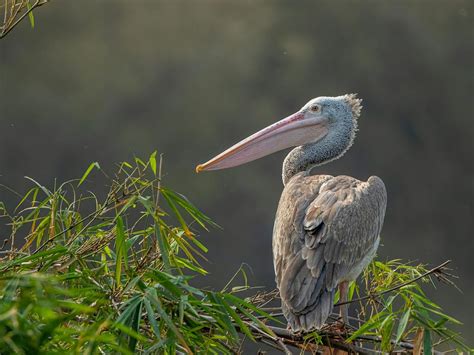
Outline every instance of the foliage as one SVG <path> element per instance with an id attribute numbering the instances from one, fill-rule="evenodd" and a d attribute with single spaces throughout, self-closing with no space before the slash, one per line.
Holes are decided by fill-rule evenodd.
<path id="1" fill-rule="evenodd" d="M 232 287 L 233 279 L 220 292 L 197 288 L 190 284 L 193 276 L 207 274 L 201 263 L 207 250 L 197 237 L 197 231 L 217 226 L 183 196 L 161 185 L 161 163 L 154 152 L 146 161 L 135 157 L 134 163 L 122 162 L 114 176 L 109 177 L 98 163 L 91 164 L 80 179 L 67 182 L 49 189 L 29 177 L 33 187 L 22 197 L 14 210 L 10 211 L 0 201 L 0 216 L 7 219 L 11 230 L 10 238 L 1 250 L 0 273 L 0 353 L 127 353 L 238 353 L 244 337 L 271 345 L 285 351 L 288 344 L 311 350 L 321 346 L 348 347 L 346 339 L 369 342 L 369 347 L 388 351 L 403 348 L 414 349 L 421 340 L 428 354 L 438 341 L 450 341 L 467 350 L 459 336 L 447 327 L 458 321 L 442 313 L 439 306 L 427 299 L 416 279 L 428 282 L 433 274 L 445 279 L 442 267 L 430 273 L 422 266 L 408 266 L 397 261 L 372 263 L 364 278 L 369 301 L 358 299 L 360 306 L 359 327 L 341 334 L 335 321 L 320 331 L 304 335 L 295 335 L 280 327 L 281 315 L 267 305 L 278 297 L 276 292 L 258 293 L 250 298 L 239 297 L 235 293 L 249 289 L 246 280 L 244 286 Z M 92 192 L 84 192 L 91 174 L 96 171 L 102 172 L 110 189 L 103 199 Z M 363 291 L 353 283 L 350 293 L 359 295 Z"/>
<path id="2" fill-rule="evenodd" d="M 441 307 L 428 298 L 422 288 L 421 283 L 430 283 L 434 285 L 433 277 L 454 286 L 444 266 L 450 262 L 446 262 L 439 266 L 428 271 L 424 265 L 413 265 L 405 264 L 398 260 L 393 260 L 385 263 L 378 261 L 373 261 L 364 273 L 365 291 L 369 296 L 365 296 L 362 300 L 369 299 L 366 303 L 359 301 L 359 318 L 363 319 L 358 329 L 354 330 L 348 340 L 354 340 L 361 336 L 375 336 L 381 340 L 380 349 L 385 352 L 393 351 L 402 340 L 410 339 L 410 343 L 415 347 L 423 347 L 425 354 L 432 353 L 433 348 L 445 342 L 449 342 L 455 345 L 459 350 L 469 351 L 469 347 L 463 343 L 463 338 L 449 327 L 453 325 L 461 325 L 459 321 L 442 312 Z M 358 287 L 355 287 L 358 294 Z"/>
<path id="3" fill-rule="evenodd" d="M 133 166 L 125 162 L 120 165 L 118 174 L 110 180 L 110 192 L 102 203 L 95 194 L 80 195 L 77 190 L 94 168 L 101 169 L 97 163 L 93 163 L 78 182 L 71 181 L 51 190 L 30 179 L 36 185 L 21 199 L 14 217 L 3 211 L 10 220 L 13 240 L 20 233 L 27 234 L 25 243 L 18 251 L 13 244 L 0 265 L 0 353 L 76 352 L 85 353 L 120 351 L 126 353 L 135 351 L 150 352 L 165 351 L 171 353 L 191 350 L 208 353 L 225 352 L 229 345 L 237 345 L 240 341 L 234 321 L 238 324 L 239 330 L 251 337 L 251 333 L 236 313 L 243 314 L 258 323 L 262 323 L 252 314 L 266 315 L 250 304 L 228 292 L 216 292 L 201 290 L 191 286 L 189 273 L 206 274 L 197 259 L 207 250 L 197 239 L 192 226 L 206 227 L 215 225 L 183 196 L 161 186 L 155 152 L 146 162 L 136 158 Z M 179 226 L 170 225 L 173 218 Z M 89 207 L 93 212 L 84 214 Z"/>

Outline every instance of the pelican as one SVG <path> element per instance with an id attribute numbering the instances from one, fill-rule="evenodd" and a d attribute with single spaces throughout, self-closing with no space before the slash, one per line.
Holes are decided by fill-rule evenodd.
<path id="1" fill-rule="evenodd" d="M 348 283 L 356 279 L 374 257 L 378 247 L 386 208 L 387 196 L 383 181 L 374 175 L 364 182 L 348 176 L 313 175 L 310 169 L 341 157 L 352 145 L 357 129 L 357 123 L 362 107 L 356 93 L 335 97 L 319 97 L 311 100 L 295 113 L 263 129 L 243 140 L 196 168 L 197 172 L 230 168 L 255 160 L 281 150 L 293 147 L 284 160 L 282 174 L 284 188 L 277 209 L 272 239 L 274 266 L 277 286 L 280 293 L 283 313 L 291 329 L 295 332 L 319 329 L 324 325 L 333 308 L 335 292 L 340 289 L 340 302 L 347 302 Z M 344 323 L 348 323 L 348 304 L 341 306 L 341 315 Z"/>

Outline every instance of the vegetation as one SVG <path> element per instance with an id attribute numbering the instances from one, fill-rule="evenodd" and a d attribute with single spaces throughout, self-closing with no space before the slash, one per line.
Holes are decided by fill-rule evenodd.
<path id="1" fill-rule="evenodd" d="M 434 275 L 443 281 L 448 281 L 444 265 L 427 271 L 423 266 L 404 265 L 400 261 L 374 262 L 365 273 L 363 287 L 351 285 L 351 295 L 359 295 L 350 302 L 359 303 L 359 318 L 353 318 L 354 328 L 341 326 L 336 320 L 319 332 L 310 334 L 293 334 L 285 329 L 278 307 L 269 307 L 276 297 L 276 292 L 260 293 L 247 298 L 239 297 L 238 293 L 251 290 L 245 279 L 244 286 L 235 286 L 235 276 L 221 292 L 202 289 L 192 286 L 193 276 L 207 274 L 202 265 L 207 249 L 198 239 L 197 231 L 217 226 L 183 196 L 161 185 L 161 163 L 154 152 L 146 161 L 136 158 L 133 164 L 122 162 L 114 176 L 110 177 L 95 163 L 91 164 L 80 180 L 66 182 L 50 189 L 31 179 L 33 186 L 21 199 L 13 212 L 0 202 L 0 216 L 7 219 L 11 232 L 1 251 L 0 272 L 0 353 L 78 353 L 85 354 L 118 352 L 123 353 L 238 353 L 244 338 L 266 343 L 290 354 L 289 345 L 313 351 L 322 345 L 355 350 L 378 348 L 387 351 L 398 349 L 418 350 L 423 347 L 425 354 L 446 340 L 459 349 L 469 350 L 460 337 L 448 327 L 459 322 L 442 312 L 440 307 L 426 298 L 420 284 L 431 282 Z M 87 177 L 95 170 L 101 171 L 108 181 L 109 191 L 103 200 L 94 192 L 84 192 Z M 367 290 L 369 296 L 359 297 L 363 289 Z"/>
<path id="2" fill-rule="evenodd" d="M 3 0 L 3 2 L 0 2 L 0 9 L 3 14 L 3 22 L 0 23 L 0 39 L 4 37 L 25 18 L 28 17 L 30 22 L 31 27 L 34 28 L 35 22 L 33 11 L 34 9 L 47 3 L 50 0 Z"/>

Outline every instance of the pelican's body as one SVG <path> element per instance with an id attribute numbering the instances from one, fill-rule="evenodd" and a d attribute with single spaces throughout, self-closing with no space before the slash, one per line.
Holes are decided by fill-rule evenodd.
<path id="1" fill-rule="evenodd" d="M 311 175 L 306 171 L 293 176 L 283 190 L 276 215 L 273 236 L 273 255 L 277 286 L 280 291 L 283 312 L 293 330 L 308 330 L 321 327 L 331 313 L 335 291 L 339 285 L 347 286 L 347 282 L 355 280 L 375 255 L 379 242 L 379 235 L 384 216 L 386 201 L 385 187 L 379 178 L 371 177 L 366 183 L 347 176 Z"/>
<path id="2" fill-rule="evenodd" d="M 221 169 L 240 165 L 286 148 L 295 147 L 285 158 L 282 173 L 284 187 L 276 214 L 273 235 L 273 254 L 277 286 L 280 292 L 283 312 L 293 331 L 305 331 L 321 327 L 327 319 L 333 307 L 334 294 L 339 286 L 341 293 L 341 302 L 346 300 L 348 282 L 356 279 L 372 259 L 377 250 L 386 207 L 387 196 L 383 181 L 374 175 L 365 182 L 346 176 L 311 175 L 312 168 L 338 158 L 348 150 L 353 142 L 361 109 L 360 100 L 353 94 L 336 97 L 321 97 L 311 100 L 296 113 L 256 133 L 233 146 L 204 164 L 198 166 L 196 171 Z M 343 317 L 347 323 L 347 305 L 340 310 Z"/>

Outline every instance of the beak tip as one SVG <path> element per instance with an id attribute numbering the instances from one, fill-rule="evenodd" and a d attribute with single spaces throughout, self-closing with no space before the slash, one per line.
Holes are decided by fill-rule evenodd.
<path id="1" fill-rule="evenodd" d="M 196 173 L 199 173 L 204 170 L 204 168 L 202 164 L 198 164 L 200 165 L 197 165 L 195 169 Z"/>

